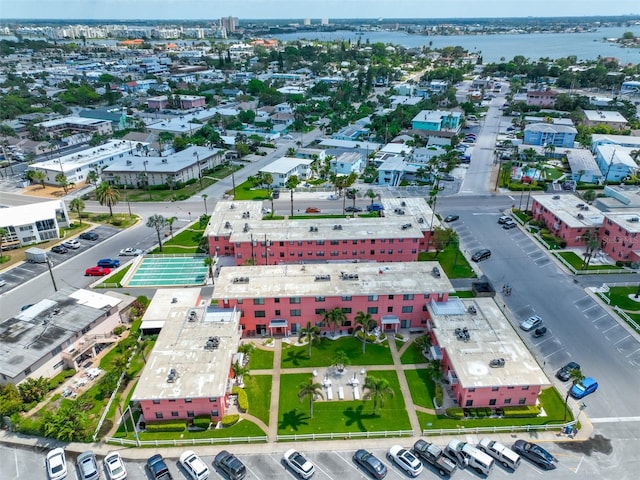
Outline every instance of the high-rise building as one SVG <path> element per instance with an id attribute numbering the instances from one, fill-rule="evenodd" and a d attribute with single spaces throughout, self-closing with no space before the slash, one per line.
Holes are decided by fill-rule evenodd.
<path id="1" fill-rule="evenodd" d="M 307 26 L 311 25 L 311 20 L 310 18 L 306 18 L 305 20 L 304 18 L 304 25 Z"/>
<path id="2" fill-rule="evenodd" d="M 328 25 L 329 23 L 329 19 L 325 18 L 324 18 L 322 19 L 321 20 L 321 25 Z"/>
<path id="3" fill-rule="evenodd" d="M 235 31 L 238 24 L 238 18 L 236 17 L 221 17 L 220 20 L 220 27 L 224 29 L 228 32 L 233 32 Z"/>

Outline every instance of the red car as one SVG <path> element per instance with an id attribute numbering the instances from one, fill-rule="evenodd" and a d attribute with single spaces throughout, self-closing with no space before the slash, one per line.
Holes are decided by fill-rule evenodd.
<path id="1" fill-rule="evenodd" d="M 306 209 L 306 213 L 319 213 L 322 211 L 318 208 L 314 207 L 309 207 L 307 208 Z"/>
<path id="2" fill-rule="evenodd" d="M 110 268 L 95 266 L 89 268 L 85 270 L 85 275 L 88 276 L 104 276 L 110 274 L 111 271 Z"/>

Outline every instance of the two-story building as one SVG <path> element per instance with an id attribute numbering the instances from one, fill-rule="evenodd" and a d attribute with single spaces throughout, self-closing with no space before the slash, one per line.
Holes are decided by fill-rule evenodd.
<path id="1" fill-rule="evenodd" d="M 348 175 L 352 173 L 360 174 L 366 165 L 366 160 L 361 152 L 357 152 L 346 152 L 335 158 L 330 160 L 330 167 L 332 172 L 338 175 Z"/>
<path id="2" fill-rule="evenodd" d="M 412 128 L 416 130 L 436 131 L 447 130 L 458 131 L 460 127 L 461 112 L 434 110 L 423 110 L 416 115 L 412 120 Z"/>
<path id="3" fill-rule="evenodd" d="M 429 316 L 428 326 L 433 343 L 431 350 L 432 357 L 441 361 L 442 373 L 452 390 L 454 399 L 461 408 L 490 407 L 495 409 L 506 406 L 535 405 L 542 389 L 550 385 L 548 378 L 493 299 L 489 298 L 460 299 L 450 296 L 446 301 L 431 300 L 426 305 Z M 492 361 L 502 359 L 505 363 L 498 368 L 491 368 Z"/>
<path id="4" fill-rule="evenodd" d="M 623 115 L 616 111 L 596 110 L 583 110 L 584 120 L 584 124 L 590 126 L 605 125 L 617 129 L 623 129 L 627 127 L 627 120 Z"/>
<path id="5" fill-rule="evenodd" d="M 596 162 L 602 173 L 604 181 L 619 182 L 623 181 L 625 178 L 634 174 L 638 171 L 639 166 L 631 155 L 633 151 L 633 148 L 619 146 L 612 144 L 603 144 L 595 147 Z"/>
<path id="6" fill-rule="evenodd" d="M 573 126 L 543 123 L 534 123 L 525 126 L 523 144 L 540 146 L 551 145 L 557 148 L 573 148 L 577 131 Z"/>
<path id="7" fill-rule="evenodd" d="M 640 262 L 640 208 L 636 208 L 604 213 L 604 220 L 599 232 L 600 246 L 604 253 L 614 260 L 619 260 L 631 262 Z"/>
<path id="8" fill-rule="evenodd" d="M 552 108 L 555 104 L 556 92 L 551 90 L 546 90 L 542 91 L 526 91 L 526 104 L 529 106 L 538 106 L 544 108 Z"/>
<path id="9" fill-rule="evenodd" d="M 303 181 L 307 179 L 311 173 L 310 165 L 313 161 L 313 159 L 289 157 L 282 157 L 259 169 L 261 173 L 267 173 L 272 174 L 273 182 L 270 186 L 274 188 L 284 188 L 289 178 L 296 175 L 299 180 Z"/>
<path id="10" fill-rule="evenodd" d="M 369 313 L 383 331 L 397 331 L 401 328 L 426 330 L 427 318 L 426 305 L 431 301 L 445 301 L 454 289 L 445 274 L 433 275 L 433 268 L 440 266 L 435 262 L 396 262 L 392 263 L 325 263 L 230 267 L 221 268 L 214 290 L 213 298 L 219 308 L 236 309 L 242 312 L 240 320 L 243 336 L 268 335 L 295 335 L 310 322 L 312 326 L 318 326 L 325 336 L 334 331 L 346 334 L 353 332 L 355 328 L 354 319 L 358 312 Z M 328 325 L 324 314 L 336 308 L 342 309 L 346 319 L 340 326 Z"/>
<path id="11" fill-rule="evenodd" d="M 0 228 L 4 228 L 7 232 L 3 237 L 2 249 L 8 249 L 60 238 L 61 228 L 69 226 L 69 218 L 64 200 L 54 200 L 50 201 L 3 208 L 0 217 Z"/>

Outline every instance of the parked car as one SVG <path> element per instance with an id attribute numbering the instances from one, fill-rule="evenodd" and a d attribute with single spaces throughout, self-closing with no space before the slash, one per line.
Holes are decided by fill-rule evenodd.
<path id="1" fill-rule="evenodd" d="M 533 335 L 534 338 L 538 338 L 545 335 L 546 334 L 548 330 L 546 326 L 542 326 L 535 329 Z"/>
<path id="2" fill-rule="evenodd" d="M 223 450 L 217 454 L 214 460 L 214 465 L 226 474 L 229 480 L 242 480 L 246 475 L 247 470 L 245 465 L 234 455 L 225 450 Z"/>
<path id="3" fill-rule="evenodd" d="M 0 287 L 4 287 L 6 285 L 6 281 L 4 279 L 0 278 Z"/>
<path id="4" fill-rule="evenodd" d="M 144 254 L 143 250 L 136 248 L 132 247 L 128 247 L 119 251 L 119 256 L 138 256 Z"/>
<path id="5" fill-rule="evenodd" d="M 25 304 L 27 305 L 23 305 L 20 309 L 22 311 L 24 311 L 28 309 L 34 305 L 35 304 Z"/>
<path id="6" fill-rule="evenodd" d="M 99 235 L 96 233 L 91 231 L 89 232 L 84 232 L 79 235 L 79 238 L 85 240 L 95 241 L 99 239 Z"/>
<path id="7" fill-rule="evenodd" d="M 182 453 L 179 458 L 179 462 L 192 480 L 208 480 L 210 472 L 208 467 L 202 459 L 192 451 L 189 450 Z"/>
<path id="8" fill-rule="evenodd" d="M 103 276 L 107 275 L 111 273 L 111 269 L 110 268 L 102 267 L 94 266 L 96 267 L 91 267 L 86 269 L 85 272 L 85 276 Z"/>
<path id="9" fill-rule="evenodd" d="M 423 470 L 423 463 L 409 450 L 399 445 L 395 445 L 390 448 L 387 454 L 388 459 L 396 464 L 410 476 L 415 477 L 419 475 Z"/>
<path id="10" fill-rule="evenodd" d="M 279 190 L 273 190 L 271 195 L 273 199 L 279 199 L 280 194 Z"/>
<path id="11" fill-rule="evenodd" d="M 68 253 L 68 249 L 62 245 L 57 245 L 51 248 L 51 250 L 52 252 L 60 254 L 64 254 Z"/>
<path id="12" fill-rule="evenodd" d="M 581 369 L 580 365 L 573 361 L 568 363 L 560 369 L 558 371 L 555 376 L 562 381 L 568 381 L 571 377 L 571 372 L 575 370 L 581 371 L 579 370 Z"/>
<path id="13" fill-rule="evenodd" d="M 498 223 L 501 224 L 505 224 L 513 221 L 512 217 L 508 216 L 504 215 L 506 216 L 500 216 L 498 220 Z"/>
<path id="14" fill-rule="evenodd" d="M 387 474 L 387 468 L 377 457 L 367 450 L 358 449 L 353 456 L 353 461 L 372 477 L 379 480 L 384 478 Z"/>
<path id="15" fill-rule="evenodd" d="M 69 239 L 62 243 L 62 247 L 63 246 L 70 249 L 78 249 L 81 247 L 81 243 L 77 241 L 79 240 L 73 239 Z"/>
<path id="16" fill-rule="evenodd" d="M 319 213 L 322 211 L 319 208 L 315 207 L 307 207 L 306 209 L 306 213 Z"/>
<path id="17" fill-rule="evenodd" d="M 116 268 L 120 266 L 120 261 L 117 259 L 104 258 L 99 260 L 98 259 L 97 266 L 101 267 Z"/>
<path id="18" fill-rule="evenodd" d="M 100 478 L 100 472 L 98 468 L 96 457 L 92 451 L 86 451 L 77 456 L 77 462 L 78 468 L 80 475 L 80 480 L 95 480 Z"/>
<path id="19" fill-rule="evenodd" d="M 302 479 L 309 479 L 315 472 L 315 467 L 312 462 L 306 459 L 301 453 L 294 449 L 289 449 L 284 454 L 283 458 L 288 467 Z"/>
<path id="20" fill-rule="evenodd" d="M 62 448 L 56 448 L 50 451 L 49 451 L 46 457 L 46 462 L 47 473 L 50 480 L 55 480 L 64 479 L 67 475 L 67 469 L 65 453 Z"/>
<path id="21" fill-rule="evenodd" d="M 538 315 L 533 315 L 526 319 L 521 322 L 520 323 L 520 328 L 525 331 L 529 331 L 542 325 L 542 318 Z"/>
<path id="22" fill-rule="evenodd" d="M 123 480 L 127 478 L 127 473 L 123 460 L 118 452 L 110 452 L 105 456 L 104 460 L 104 464 L 105 470 L 107 474 L 108 480 Z"/>
<path id="23" fill-rule="evenodd" d="M 348 206 L 345 208 L 345 212 L 362 212 L 362 208 L 357 206 Z"/>
<path id="24" fill-rule="evenodd" d="M 426 462 L 432 465 L 437 469 L 441 476 L 449 475 L 450 476 L 454 473 L 457 468 L 456 464 L 443 454 L 443 450 L 439 447 L 422 439 L 420 439 L 415 442 L 412 451 L 421 461 Z"/>
<path id="25" fill-rule="evenodd" d="M 508 222 L 504 224 L 503 224 L 502 228 L 506 230 L 512 229 L 517 227 L 517 225 L 515 222 L 511 221 L 512 222 Z"/>
<path id="26" fill-rule="evenodd" d="M 520 464 L 520 456 L 510 449 L 499 442 L 491 440 L 487 438 L 482 438 L 477 446 L 479 450 L 489 455 L 499 462 L 504 466 L 513 470 L 516 470 Z"/>
<path id="27" fill-rule="evenodd" d="M 451 214 L 449 215 L 448 215 L 444 218 L 444 222 L 451 222 L 455 221 L 459 219 L 459 215 Z"/>
<path id="28" fill-rule="evenodd" d="M 367 205 L 366 210 L 369 212 L 379 212 L 383 210 L 384 210 L 384 206 L 382 204 L 376 203 L 372 203 L 374 204 Z"/>
<path id="29" fill-rule="evenodd" d="M 491 251 L 488 249 L 483 249 L 476 251 L 471 257 L 473 261 L 478 262 L 487 259 L 491 256 Z"/>
<path id="30" fill-rule="evenodd" d="M 156 454 L 151 457 L 147 459 L 146 467 L 150 474 L 152 479 L 159 480 L 173 480 L 173 478 L 168 468 L 168 467 L 161 454 Z"/>
<path id="31" fill-rule="evenodd" d="M 555 462 L 558 460 L 546 450 L 538 445 L 524 440 L 518 440 L 512 445 L 512 450 L 521 456 L 526 458 L 540 467 L 548 470 L 556 468 Z"/>
<path id="32" fill-rule="evenodd" d="M 441 177 L 441 180 L 446 181 L 455 181 L 455 177 L 453 175 L 449 174 L 446 174 Z"/>
<path id="33" fill-rule="evenodd" d="M 586 377 L 578 382 L 574 384 L 570 390 L 571 396 L 577 399 L 581 399 L 590 394 L 596 391 L 598 387 L 597 381 L 592 377 Z"/>

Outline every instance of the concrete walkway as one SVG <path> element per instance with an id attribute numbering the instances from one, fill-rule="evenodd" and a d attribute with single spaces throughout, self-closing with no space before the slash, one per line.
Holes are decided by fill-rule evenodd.
<path id="1" fill-rule="evenodd" d="M 420 434 L 422 431 L 417 414 L 412 401 L 412 398 L 408 384 L 400 358 L 400 355 L 395 345 L 394 335 L 391 334 L 387 335 L 389 345 L 402 394 L 413 432 Z"/>
<path id="2" fill-rule="evenodd" d="M 269 424 L 267 431 L 268 442 L 272 443 L 277 441 L 278 421 L 279 398 L 280 388 L 281 362 L 282 354 L 282 339 L 275 339 L 274 350 L 274 358 L 273 369 L 271 370 L 272 380 L 272 385 L 269 415 Z"/>

